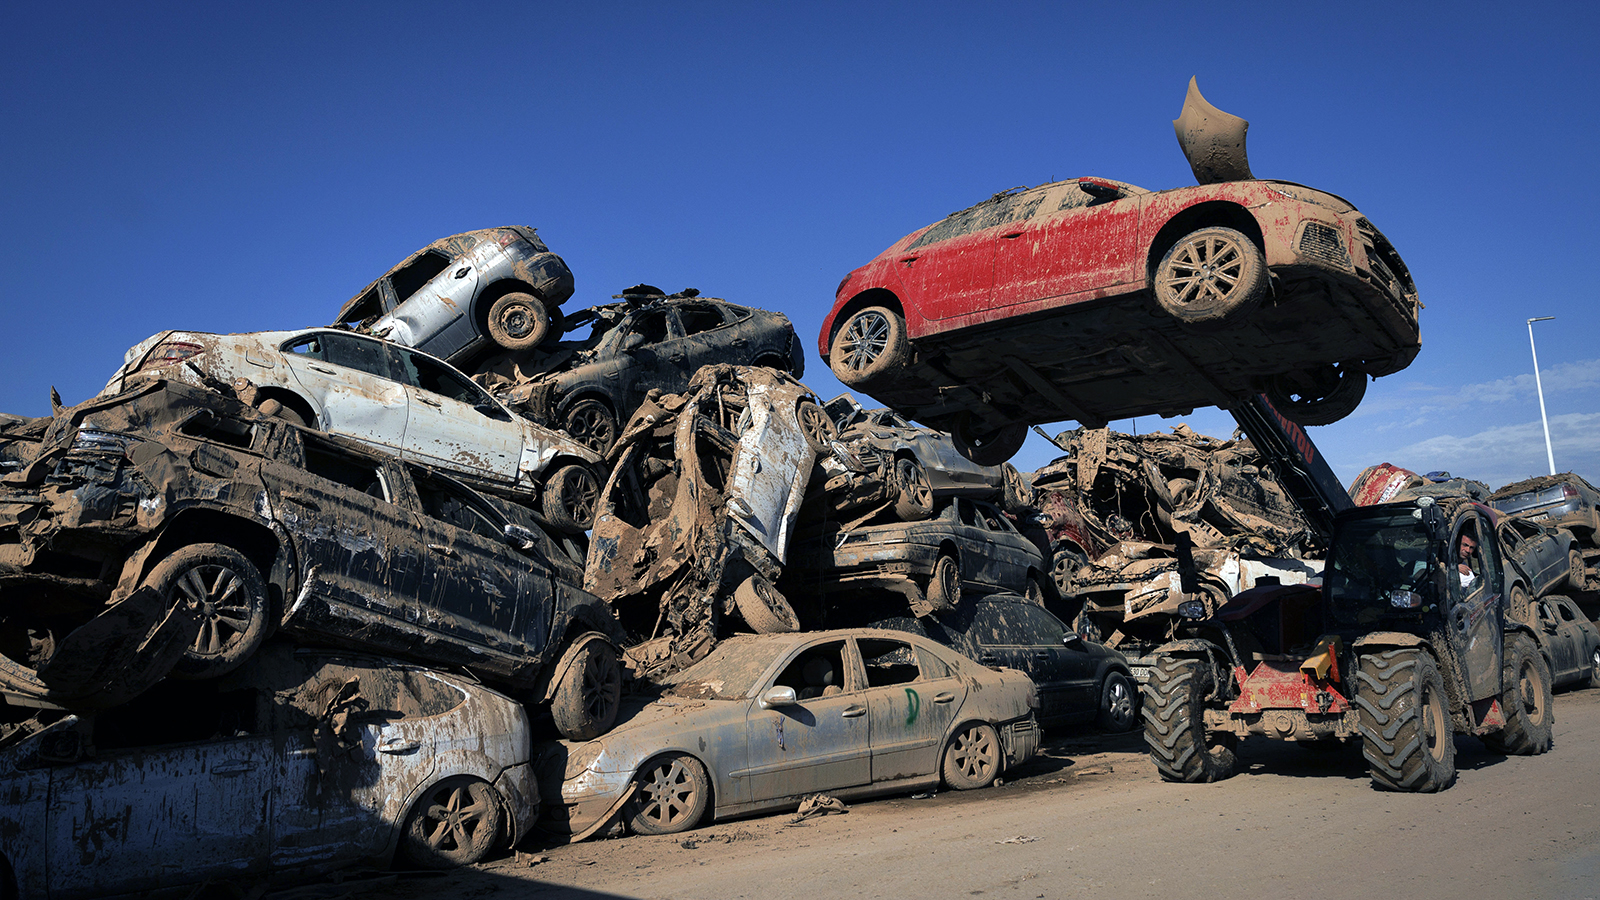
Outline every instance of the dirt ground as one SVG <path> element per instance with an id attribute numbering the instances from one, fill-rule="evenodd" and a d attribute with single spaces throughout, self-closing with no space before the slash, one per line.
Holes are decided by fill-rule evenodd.
<path id="1" fill-rule="evenodd" d="M 1123 737 L 1071 732 L 1049 743 L 1044 754 L 991 789 L 854 803 L 848 812 L 795 823 L 793 814 L 727 822 L 671 837 L 624 837 L 561 847 L 526 841 L 520 852 L 456 873 L 388 876 L 378 891 L 409 900 L 621 897 L 654 898 L 1058 897 L 1173 898 L 1217 894 L 1393 896 L 1416 900 L 1459 896 L 1467 888 L 1475 897 L 1590 898 L 1600 897 L 1600 789 L 1600 690 L 1557 694 L 1555 749 L 1545 757 L 1507 758 L 1490 753 L 1474 738 L 1457 738 L 1459 777 L 1453 788 L 1435 795 L 1394 794 L 1372 790 L 1359 751 L 1322 752 L 1255 740 L 1242 745 L 1240 775 L 1210 786 L 1160 783 L 1137 732 Z"/>

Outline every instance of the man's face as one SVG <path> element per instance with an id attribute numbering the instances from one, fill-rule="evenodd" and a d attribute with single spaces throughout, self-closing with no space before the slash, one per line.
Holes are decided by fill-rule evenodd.
<path id="1" fill-rule="evenodd" d="M 1468 535 L 1461 535 L 1459 543 L 1459 552 L 1462 559 L 1471 558 L 1475 553 L 1477 546 L 1477 541 L 1472 537 Z"/>

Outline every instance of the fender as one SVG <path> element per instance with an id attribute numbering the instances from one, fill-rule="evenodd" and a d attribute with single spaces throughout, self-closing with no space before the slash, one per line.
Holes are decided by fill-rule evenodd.
<path id="1" fill-rule="evenodd" d="M 595 641 L 607 643 L 620 658 L 621 653 L 614 642 L 604 634 L 592 631 L 580 634 L 569 646 L 556 663 L 548 669 L 546 673 L 540 677 L 533 694 L 542 702 L 547 702 L 553 699 L 556 687 L 574 663 L 579 651 Z"/>
<path id="2" fill-rule="evenodd" d="M 1369 648 L 1422 649 L 1433 650 L 1431 643 L 1425 638 L 1407 632 L 1373 632 L 1357 638 L 1351 645 L 1353 650 L 1360 651 Z"/>

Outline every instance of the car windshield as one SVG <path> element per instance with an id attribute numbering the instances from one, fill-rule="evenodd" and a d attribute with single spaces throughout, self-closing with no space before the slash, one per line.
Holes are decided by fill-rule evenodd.
<path id="1" fill-rule="evenodd" d="M 730 640 L 721 644 L 703 660 L 664 681 L 665 693 L 672 696 L 701 699 L 738 700 L 750 696 L 756 686 L 756 681 L 773 660 L 775 652 L 781 649 L 772 642 Z"/>
<path id="2" fill-rule="evenodd" d="M 1330 611 L 1336 619 L 1365 621 L 1374 613 L 1391 614 L 1391 591 L 1416 591 L 1425 596 L 1420 606 L 1437 603 L 1431 579 L 1427 577 L 1430 567 L 1428 534 L 1418 509 L 1407 509 L 1361 518 L 1353 518 L 1341 524 L 1338 541 L 1329 558 L 1325 578 L 1325 591 Z"/>

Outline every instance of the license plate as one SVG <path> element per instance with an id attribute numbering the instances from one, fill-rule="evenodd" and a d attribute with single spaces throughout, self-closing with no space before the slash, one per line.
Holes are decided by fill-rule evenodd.
<path id="1" fill-rule="evenodd" d="M 1152 667 L 1148 666 L 1131 666 L 1130 669 L 1135 679 L 1142 683 L 1148 680 L 1148 677 Z"/>

